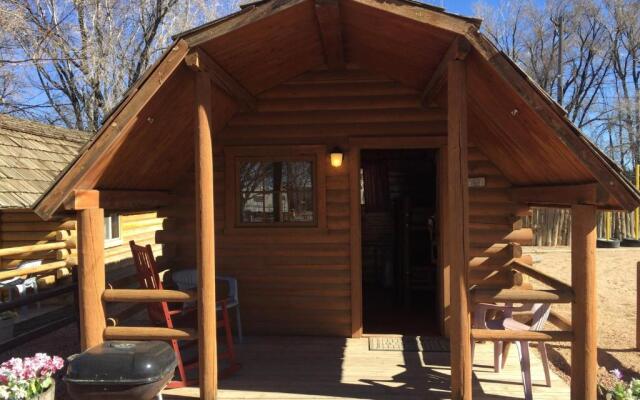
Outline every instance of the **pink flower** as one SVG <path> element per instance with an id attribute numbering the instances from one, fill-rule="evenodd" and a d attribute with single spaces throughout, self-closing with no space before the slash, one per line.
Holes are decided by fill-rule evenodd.
<path id="1" fill-rule="evenodd" d="M 55 370 L 60 370 L 64 368 L 64 361 L 61 357 L 57 356 L 54 356 L 53 359 L 53 366 L 57 369 Z"/>
<path id="2" fill-rule="evenodd" d="M 623 379 L 623 375 L 621 371 L 618 369 L 614 369 L 610 371 L 618 380 L 622 380 Z"/>

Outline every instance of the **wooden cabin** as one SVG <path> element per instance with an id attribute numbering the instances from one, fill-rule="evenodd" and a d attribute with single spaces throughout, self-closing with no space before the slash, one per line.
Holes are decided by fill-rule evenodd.
<path id="1" fill-rule="evenodd" d="M 234 275 L 239 282 L 245 330 L 248 335 L 307 335 L 355 338 L 371 333 L 412 331 L 449 335 L 451 345 L 449 389 L 453 399 L 472 399 L 471 340 L 569 341 L 573 347 L 572 399 L 596 399 L 596 339 L 595 222 L 597 208 L 632 210 L 640 204 L 640 196 L 619 169 L 569 121 L 564 111 L 480 32 L 480 21 L 447 13 L 440 8 L 403 0 L 267 0 L 246 4 L 239 12 L 176 36 L 174 44 L 132 89 L 73 164 L 37 203 L 35 211 L 44 218 L 77 214 L 83 348 L 111 339 L 198 338 L 200 358 L 199 398 L 217 399 L 214 275 Z M 157 207 L 166 220 L 163 231 L 156 234 L 176 268 L 198 267 L 199 332 L 163 328 L 106 326 L 105 303 L 193 299 L 189 294 L 168 290 L 155 293 L 106 289 L 102 232 L 104 209 L 148 209 Z M 522 228 L 520 219 L 532 205 L 567 207 L 572 210 L 572 288 L 536 271 L 519 245 L 531 241 L 531 230 Z M 478 302 L 572 302 L 573 328 L 565 322 L 561 331 L 525 332 L 470 330 L 470 313 Z M 514 285 L 514 270 L 553 287 L 547 290 L 524 290 Z"/>
<path id="2" fill-rule="evenodd" d="M 92 135 L 85 132 L 57 127 L 0 114 L 0 282 L 17 277 L 36 277 L 38 289 L 47 289 L 70 280 L 73 267 L 77 265 L 76 232 L 76 221 L 74 214 L 58 215 L 46 221 L 33 212 L 33 205 L 50 187 L 61 172 L 66 169 L 90 140 Z M 144 244 L 151 244 L 158 255 L 162 255 L 162 248 L 155 240 L 156 231 L 162 230 L 164 218 L 158 217 L 156 210 L 112 210 L 105 212 L 105 262 L 108 266 L 110 281 L 124 286 L 135 282 L 128 241 L 135 240 Z M 0 303 L 18 299 L 16 291 L 10 286 L 0 289 Z M 27 320 L 40 317 L 50 310 L 43 305 L 35 312 L 20 316 L 20 324 L 27 324 Z M 31 295 L 33 291 L 29 290 L 23 296 Z"/>

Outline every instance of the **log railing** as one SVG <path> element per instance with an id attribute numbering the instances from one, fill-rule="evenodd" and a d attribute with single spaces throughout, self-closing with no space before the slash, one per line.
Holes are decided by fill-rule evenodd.
<path id="1" fill-rule="evenodd" d="M 169 290 L 141 289 L 107 289 L 103 294 L 103 300 L 106 302 L 118 302 L 139 303 L 160 302 L 164 301 L 169 302 L 191 302 L 197 300 L 196 293 L 187 291 Z"/>
<path id="2" fill-rule="evenodd" d="M 138 289 L 106 289 L 102 295 L 102 300 L 106 303 L 140 303 L 165 302 L 190 302 L 197 301 L 197 296 L 195 292 L 174 290 Z M 130 327 L 108 326 L 104 329 L 103 336 L 104 340 L 197 340 L 198 338 L 196 331 L 192 329 L 166 328 L 162 327 Z"/>
<path id="3" fill-rule="evenodd" d="M 574 297 L 572 291 L 561 289 L 539 290 L 515 289 L 476 289 L 471 290 L 471 298 L 474 303 L 492 303 L 496 302 L 505 303 L 571 303 Z"/>
<path id="4" fill-rule="evenodd" d="M 52 223 L 53 227 L 61 230 L 51 232 L 44 238 L 57 241 L 51 242 L 0 248 L 0 258 L 6 258 L 10 261 L 3 261 L 0 271 L 0 281 L 6 281 L 17 277 L 36 276 L 39 291 L 0 304 L 0 312 L 19 310 L 49 299 L 73 297 L 73 303 L 69 306 L 77 310 L 77 279 L 74 268 L 77 264 L 74 259 L 70 259 L 71 250 L 76 248 L 76 239 L 67 229 L 75 229 L 75 221 L 66 221 L 59 223 Z M 65 312 L 63 316 L 61 312 L 48 313 L 44 316 L 35 316 L 39 322 L 35 327 L 33 323 L 24 322 L 25 314 L 13 327 L 14 335 L 0 344 L 0 352 L 18 346 L 77 320 L 75 312 Z M 43 257 L 43 263 L 37 266 L 26 268 L 17 268 L 23 261 L 39 259 L 33 253 L 53 252 L 54 257 Z M 25 229 L 29 227 L 20 222 L 10 222 L 5 223 L 11 228 L 5 235 L 15 239 L 20 239 L 19 235 L 25 235 L 30 232 L 12 231 L 11 229 Z M 62 283 L 54 286 L 55 282 L 64 279 Z"/>
<path id="5" fill-rule="evenodd" d="M 504 330 L 480 329 L 472 329 L 472 337 L 478 340 L 501 341 L 551 341 L 560 342 L 573 340 L 573 331 L 526 331 Z"/>
<path id="6" fill-rule="evenodd" d="M 515 289 L 489 289 L 475 288 L 470 291 L 470 300 L 471 304 L 488 303 L 543 303 L 547 304 L 566 303 L 573 303 L 575 295 L 572 287 L 556 279 L 533 268 L 518 260 L 514 259 L 508 266 L 514 271 L 521 273 L 541 282 L 552 288 L 543 290 Z M 560 331 L 523 331 L 476 329 L 471 329 L 471 337 L 476 340 L 503 341 L 516 341 L 520 340 L 533 341 L 547 341 L 572 342 L 574 338 L 571 322 L 559 314 L 552 311 L 549 317 L 549 322 L 558 327 Z"/>
<path id="7" fill-rule="evenodd" d="M 571 286 L 557 279 L 542 272 L 537 270 L 530 266 L 517 260 L 513 260 L 509 265 L 511 269 L 522 273 L 550 287 L 561 290 L 567 291 L 573 293 L 573 290 Z"/>
<path id="8" fill-rule="evenodd" d="M 572 330 L 572 324 L 570 320 L 564 316 L 552 310 L 549 315 L 548 322 L 555 326 L 561 330 L 569 331 Z"/>
<path id="9" fill-rule="evenodd" d="M 103 336 L 105 340 L 197 340 L 198 337 L 196 331 L 191 329 L 166 328 L 160 327 L 124 327 L 110 326 L 105 328 Z"/>

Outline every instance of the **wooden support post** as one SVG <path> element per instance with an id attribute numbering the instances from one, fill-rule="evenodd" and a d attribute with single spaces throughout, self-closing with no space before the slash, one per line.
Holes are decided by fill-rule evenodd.
<path id="1" fill-rule="evenodd" d="M 206 72 L 198 71 L 195 75 L 195 100 L 196 110 L 195 139 L 195 160 L 196 238 L 198 277 L 198 318 L 199 340 L 199 368 L 200 398 L 206 400 L 214 400 L 217 396 L 217 370 L 215 280 L 214 212 L 213 163 L 213 155 L 211 131 L 211 81 L 209 76 Z"/>
<path id="2" fill-rule="evenodd" d="M 360 177 L 360 148 L 352 144 L 350 148 L 347 160 L 349 172 L 350 188 L 350 239 L 351 243 L 350 252 L 351 274 L 351 329 L 352 337 L 357 338 L 362 337 L 363 332 L 362 285 L 362 249 L 361 245 L 362 241 L 361 230 Z"/>
<path id="3" fill-rule="evenodd" d="M 104 210 L 99 208 L 88 208 L 79 210 L 77 214 L 78 234 L 78 289 L 80 306 L 79 310 L 81 339 L 81 350 L 85 350 L 103 342 L 103 333 L 106 326 L 104 307 L 102 297 L 105 287 L 104 242 Z"/>
<path id="4" fill-rule="evenodd" d="M 448 241 L 451 247 L 447 255 L 450 263 L 451 299 L 451 320 L 450 331 L 451 353 L 451 380 L 452 400 L 471 400 L 472 394 L 471 367 L 472 369 L 468 280 L 469 248 L 469 213 L 467 135 L 467 107 L 466 64 L 464 60 L 454 59 L 448 63 L 448 138 L 447 146 L 448 214 Z"/>
<path id="5" fill-rule="evenodd" d="M 572 323 L 574 334 L 574 339 L 572 343 L 571 378 L 571 400 L 595 400 L 597 395 L 597 312 L 596 273 L 595 255 L 597 234 L 596 227 L 596 207 L 587 205 L 573 205 L 572 210 L 571 256 L 572 272 L 572 284 L 575 296 L 572 306 Z"/>

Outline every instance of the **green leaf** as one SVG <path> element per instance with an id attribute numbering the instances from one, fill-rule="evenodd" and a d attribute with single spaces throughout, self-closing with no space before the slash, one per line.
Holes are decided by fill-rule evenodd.
<path id="1" fill-rule="evenodd" d="M 48 377 L 41 381 L 41 385 L 44 390 L 45 388 L 45 390 L 49 388 L 53 382 L 52 378 L 50 377 Z"/>

